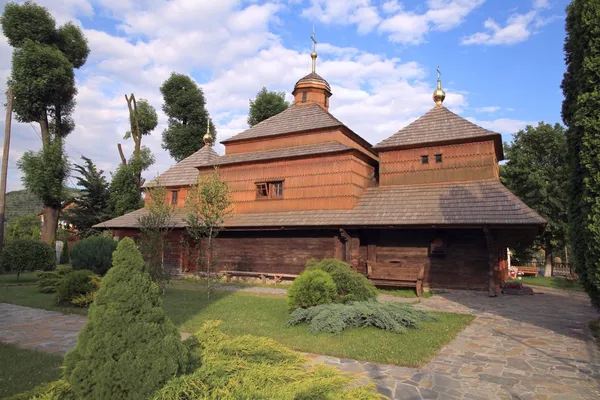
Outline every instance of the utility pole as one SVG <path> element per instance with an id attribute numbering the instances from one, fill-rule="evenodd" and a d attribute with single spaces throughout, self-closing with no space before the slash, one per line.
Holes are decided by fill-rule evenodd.
<path id="1" fill-rule="evenodd" d="M 5 206 L 7 179 L 7 174 L 9 155 L 10 137 L 11 131 L 12 109 L 13 96 L 12 95 L 12 88 L 9 87 L 7 91 L 7 103 L 6 107 L 5 130 L 3 152 L 0 188 L 0 250 L 4 245 L 5 212 Z"/>

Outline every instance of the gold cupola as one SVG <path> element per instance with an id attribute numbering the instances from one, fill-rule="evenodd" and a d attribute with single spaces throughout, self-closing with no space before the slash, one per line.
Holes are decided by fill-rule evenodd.
<path id="1" fill-rule="evenodd" d="M 437 71 L 438 75 L 437 84 L 437 88 L 433 93 L 433 99 L 436 105 L 440 107 L 442 107 L 443 102 L 445 99 L 446 95 L 445 91 L 441 88 L 441 74 L 439 66 L 438 65 Z"/>
<path id="2" fill-rule="evenodd" d="M 313 43 L 313 50 L 311 54 L 312 64 L 312 72 L 302 78 L 296 82 L 292 94 L 294 97 L 294 105 L 315 104 L 315 103 L 328 110 L 329 106 L 329 99 L 332 95 L 331 88 L 329 84 L 326 80 L 316 73 L 316 61 L 318 56 L 316 52 L 316 44 L 317 44 L 313 26 L 313 32 L 311 36 L 311 39 Z"/>

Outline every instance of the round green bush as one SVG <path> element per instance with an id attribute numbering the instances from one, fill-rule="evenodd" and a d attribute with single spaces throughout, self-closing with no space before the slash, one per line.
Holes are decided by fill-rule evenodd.
<path id="1" fill-rule="evenodd" d="M 67 274 L 66 274 L 58 285 L 56 291 L 56 301 L 60 304 L 70 303 L 75 298 L 81 295 L 86 295 L 96 289 L 91 279 L 94 274 L 89 270 L 77 270 Z"/>
<path id="2" fill-rule="evenodd" d="M 179 331 L 163 311 L 159 289 L 145 270 L 144 261 L 133 240 L 125 237 L 119 244 L 113 256 L 114 265 L 102 280 L 88 313 L 88 321 L 80 333 L 76 347 L 66 355 L 64 363 L 64 378 L 70 383 L 75 398 L 93 400 L 147 400 L 170 379 L 187 371 L 189 360 L 188 350 L 181 341 Z"/>
<path id="3" fill-rule="evenodd" d="M 72 265 L 74 270 L 88 269 L 99 275 L 104 275 L 112 265 L 112 255 L 117 247 L 117 242 L 111 238 L 99 236 L 94 236 L 82 240 L 76 243 L 70 251 L 70 256 Z"/>
<path id="4" fill-rule="evenodd" d="M 338 301 L 344 303 L 351 301 L 363 301 L 375 299 L 377 294 L 376 289 L 372 282 L 361 274 L 353 270 L 349 264 L 337 259 L 329 259 L 327 258 L 320 261 L 309 261 L 307 264 L 307 270 L 320 270 L 329 274 L 332 278 L 337 288 Z"/>
<path id="5" fill-rule="evenodd" d="M 57 265 L 55 269 L 51 271 L 42 271 L 37 273 L 38 282 L 37 282 L 40 292 L 45 293 L 52 293 L 56 292 L 58 287 L 63 280 L 64 276 L 72 272 L 72 267 L 69 265 Z"/>
<path id="6" fill-rule="evenodd" d="M 323 271 L 319 270 L 307 270 L 296 278 L 288 290 L 287 295 L 287 305 L 290 310 L 294 310 L 298 308 L 306 308 L 322 304 L 330 303 L 334 301 L 337 293 L 336 285 L 330 275 Z"/>
<path id="7" fill-rule="evenodd" d="M 56 264 L 56 257 L 55 252 L 52 247 L 38 240 L 24 237 L 8 241 L 5 245 L 1 255 L 0 267 L 3 271 L 15 273 L 19 274 L 24 271 L 45 270 L 53 270 Z"/>

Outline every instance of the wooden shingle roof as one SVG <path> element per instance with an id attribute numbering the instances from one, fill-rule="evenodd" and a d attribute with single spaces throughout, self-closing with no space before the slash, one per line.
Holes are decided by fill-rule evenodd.
<path id="1" fill-rule="evenodd" d="M 501 135 L 483 128 L 461 117 L 442 106 L 434 106 L 433 108 L 416 120 L 398 131 L 398 132 L 374 146 L 375 149 L 379 150 L 392 147 L 397 147 L 427 144 L 439 142 L 446 142 L 469 139 L 488 137 L 501 141 Z"/>
<path id="2" fill-rule="evenodd" d="M 232 137 L 222 141 L 223 144 L 242 140 L 265 137 L 289 133 L 344 126 L 341 122 L 323 108 L 316 104 L 312 103 L 313 104 L 293 105 L 284 111 Z"/>
<path id="3" fill-rule="evenodd" d="M 338 227 L 351 226 L 372 227 L 383 226 L 388 227 L 433 226 L 457 226 L 461 225 L 480 226 L 543 226 L 546 222 L 540 215 L 526 205 L 506 188 L 496 179 L 467 182 L 380 187 L 366 189 L 356 207 L 350 210 L 324 210 L 234 214 L 226 222 L 226 228 L 266 228 L 331 226 Z M 97 228 L 113 228 L 136 227 L 138 218 L 146 211 L 142 209 L 118 218 L 96 225 Z M 185 226 L 185 214 L 176 213 L 173 220 L 176 227 Z"/>
<path id="4" fill-rule="evenodd" d="M 160 186 L 176 186 L 191 185 L 195 184 L 199 173 L 196 167 L 204 165 L 212 165 L 215 161 L 219 159 L 219 156 L 211 146 L 205 146 L 190 156 L 181 161 L 151 181 L 145 183 L 143 187 L 152 187 L 160 183 Z"/>
<path id="5" fill-rule="evenodd" d="M 333 142 L 327 142 L 308 145 L 257 151 L 246 153 L 236 153 L 222 156 L 213 161 L 212 165 L 222 165 L 248 162 L 261 161 L 284 158 L 291 158 L 311 155 L 335 153 L 354 149 L 341 143 Z"/>

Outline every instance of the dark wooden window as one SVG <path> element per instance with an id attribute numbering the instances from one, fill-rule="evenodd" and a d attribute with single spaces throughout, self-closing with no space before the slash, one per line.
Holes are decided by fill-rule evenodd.
<path id="1" fill-rule="evenodd" d="M 429 251 L 429 255 L 432 256 L 445 256 L 446 254 L 446 243 L 444 239 L 440 238 L 435 238 L 430 242 Z"/>
<path id="2" fill-rule="evenodd" d="M 268 198 L 269 196 L 268 184 L 266 183 L 257 183 L 256 186 L 256 190 L 257 198 Z"/>
<path id="3" fill-rule="evenodd" d="M 428 155 L 422 155 L 421 158 L 422 164 L 427 164 L 429 163 L 429 159 Z"/>
<path id="4" fill-rule="evenodd" d="M 176 205 L 178 202 L 178 191 L 174 190 L 175 191 L 171 191 L 171 203 L 172 205 Z"/>
<path id="5" fill-rule="evenodd" d="M 302 103 L 305 103 L 307 100 L 307 94 L 308 93 L 304 92 L 302 94 Z"/>
<path id="6" fill-rule="evenodd" d="M 256 183 L 256 190 L 257 196 L 256 194 L 257 199 L 274 199 L 283 198 L 283 181 L 273 181 L 269 182 L 262 182 Z"/>
<path id="7" fill-rule="evenodd" d="M 324 96 L 324 106 L 327 107 L 328 107 L 328 97 L 326 93 Z"/>
<path id="8" fill-rule="evenodd" d="M 435 162 L 437 163 L 441 163 L 442 161 L 442 154 L 435 154 Z"/>

